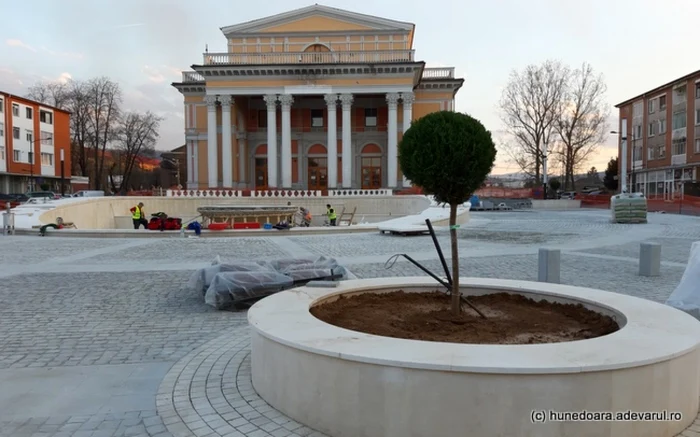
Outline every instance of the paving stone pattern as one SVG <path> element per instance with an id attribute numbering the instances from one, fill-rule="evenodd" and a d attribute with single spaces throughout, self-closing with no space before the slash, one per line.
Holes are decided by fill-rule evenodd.
<path id="1" fill-rule="evenodd" d="M 209 262 L 218 255 L 227 259 L 246 259 L 252 256 L 265 258 L 290 256 L 270 238 L 209 238 L 205 239 L 189 238 L 182 238 L 178 236 L 155 241 L 137 250 L 127 249 L 121 251 L 92 258 L 87 262 L 94 263 L 110 263 L 122 261 L 131 262 L 141 260 L 170 262 L 175 261 L 184 263 L 188 262 Z"/>
<path id="2" fill-rule="evenodd" d="M 137 436 L 180 437 L 228 436 L 323 437 L 319 433 L 282 415 L 257 396 L 251 385 L 248 330 L 245 312 L 220 312 L 204 305 L 202 295 L 184 287 L 193 269 L 220 256 L 224 259 L 247 259 L 318 255 L 338 257 L 360 278 L 424 275 L 408 262 L 399 261 L 387 271 L 384 262 L 394 253 L 409 253 L 434 272 L 443 273 L 429 237 L 382 236 L 376 233 L 294 237 L 282 236 L 210 239 L 84 239 L 40 237 L 0 237 L 0 377 L 4 381 L 0 394 L 0 437 Z M 561 212 L 495 212 L 473 213 L 471 222 L 460 229 L 460 275 L 467 276 L 536 280 L 538 247 L 552 247 L 562 249 L 561 283 L 604 289 L 663 302 L 678 284 L 693 240 L 700 239 L 700 221 L 694 218 L 650 213 L 648 225 L 617 225 L 609 223 L 609 211 L 583 211 Z M 47 377 L 71 368 L 87 377 L 108 365 L 120 370 L 128 366 L 155 366 L 163 370 L 148 384 L 155 388 L 135 407 L 94 414 L 53 414 L 30 403 L 22 404 L 22 397 L 3 397 L 3 392 L 21 393 L 29 389 L 19 372 L 47 371 Z M 656 241 L 662 244 L 661 277 L 651 278 L 637 276 L 637 260 L 640 241 Z M 445 228 L 439 228 L 439 240 L 446 255 L 449 251 L 449 237 Z M 3 416 L 3 402 L 22 413 Z M 61 378 L 52 383 L 61 388 Z"/>

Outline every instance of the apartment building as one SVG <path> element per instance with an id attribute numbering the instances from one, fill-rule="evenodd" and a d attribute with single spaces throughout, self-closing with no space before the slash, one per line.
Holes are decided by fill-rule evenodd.
<path id="1" fill-rule="evenodd" d="M 346 188 L 359 189 L 397 188 L 409 184 L 402 176 L 398 160 L 398 142 L 413 120 L 435 111 L 454 109 L 454 97 L 465 80 L 455 77 L 454 68 L 426 68 L 424 62 L 417 60 L 413 48 L 415 24 L 314 5 L 265 18 L 221 28 L 228 50 L 224 53 L 204 52 L 202 63 L 183 73 L 182 81 L 173 84 L 184 96 L 187 185 L 188 189 L 225 188 L 247 188 L 261 190 L 272 188 L 321 190 Z"/>
<path id="2" fill-rule="evenodd" d="M 623 142 L 627 142 L 627 172 L 628 190 L 643 192 L 651 197 L 661 197 L 669 199 L 687 194 L 699 195 L 695 182 L 700 174 L 698 170 L 700 166 L 700 70 L 648 91 L 640 95 L 616 105 L 619 110 L 619 134 L 620 156 Z"/>
<path id="3" fill-rule="evenodd" d="M 61 173 L 62 169 L 66 179 L 65 184 L 70 186 L 70 116 L 68 112 L 8 93 L 0 91 L 0 193 L 22 193 L 38 189 L 42 184 L 47 184 L 54 190 L 60 189 Z"/>

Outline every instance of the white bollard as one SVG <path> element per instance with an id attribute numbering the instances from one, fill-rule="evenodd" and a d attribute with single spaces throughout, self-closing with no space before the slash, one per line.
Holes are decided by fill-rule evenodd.
<path id="1" fill-rule="evenodd" d="M 552 249 L 540 248 L 539 250 L 538 269 L 538 282 L 556 283 L 560 283 L 560 249 Z"/>
<path id="2" fill-rule="evenodd" d="M 657 243 L 641 243 L 640 246 L 639 269 L 639 276 L 653 277 L 660 276 L 661 250 L 661 245 Z"/>

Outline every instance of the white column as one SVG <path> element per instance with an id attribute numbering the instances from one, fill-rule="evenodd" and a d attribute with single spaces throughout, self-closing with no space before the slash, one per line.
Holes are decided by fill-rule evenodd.
<path id="1" fill-rule="evenodd" d="M 406 93 L 402 93 L 403 117 L 403 133 L 405 134 L 411 126 L 412 120 L 412 105 L 414 101 L 414 93 L 410 92 Z M 403 177 L 403 187 L 410 187 L 412 182 L 404 176 Z"/>
<path id="2" fill-rule="evenodd" d="M 328 166 L 327 170 L 328 174 L 328 189 L 336 189 L 338 180 L 337 173 L 338 156 L 337 155 L 337 108 L 338 94 L 329 94 L 324 96 L 327 106 L 327 117 L 328 121 L 327 132 L 327 152 Z"/>
<path id="3" fill-rule="evenodd" d="M 351 109 L 353 101 L 353 94 L 343 94 L 339 96 L 342 106 L 342 188 L 351 188 L 352 180 L 352 162 L 351 131 Z"/>
<path id="4" fill-rule="evenodd" d="M 239 180 L 238 179 L 239 186 L 245 183 L 247 187 L 246 170 L 247 156 L 246 137 L 246 133 L 240 132 L 237 134 L 238 148 L 239 153 L 238 160 L 238 168 Z"/>
<path id="5" fill-rule="evenodd" d="M 292 185 L 292 158 L 291 135 L 291 117 L 290 119 L 291 106 L 293 102 L 293 95 L 280 95 L 279 99 L 281 106 L 282 115 L 281 120 L 282 125 L 281 154 L 281 170 L 282 188 L 291 189 Z"/>
<path id="6" fill-rule="evenodd" d="M 397 109 L 399 97 L 398 93 L 390 93 L 386 95 L 386 99 L 388 106 L 388 116 L 387 167 L 388 171 L 387 184 L 389 188 L 396 188 L 398 176 L 398 164 L 397 159 L 398 155 L 397 144 L 398 139 L 397 114 Z"/>
<path id="7" fill-rule="evenodd" d="M 239 188 L 244 186 L 247 187 L 246 168 L 248 161 L 246 142 L 247 139 L 245 115 L 242 110 L 237 110 L 237 132 L 236 137 L 238 141 L 238 161 L 239 173 L 238 184 Z"/>
<path id="8" fill-rule="evenodd" d="M 276 123 L 276 113 L 277 95 L 266 95 L 264 99 L 267 105 L 267 150 L 268 186 L 270 187 L 277 188 L 278 182 L 277 178 L 278 172 L 277 147 L 276 140 L 277 140 Z"/>
<path id="9" fill-rule="evenodd" d="M 217 97 L 213 95 L 207 95 L 204 99 L 207 105 L 208 112 L 207 131 L 207 137 L 208 141 L 207 150 L 208 160 L 207 158 L 208 186 L 210 188 L 218 188 L 218 153 L 217 136 L 216 109 Z"/>
<path id="10" fill-rule="evenodd" d="M 228 188 L 233 188 L 233 170 L 232 163 L 233 159 L 232 155 L 231 106 L 233 100 L 230 95 L 223 95 L 219 97 L 222 109 L 222 171 L 223 187 Z"/>
<path id="11" fill-rule="evenodd" d="M 186 157 L 187 181 L 185 185 L 188 189 L 193 188 L 193 182 L 195 181 L 194 176 L 194 170 L 195 166 L 194 161 L 194 145 L 192 140 L 186 140 Z"/>

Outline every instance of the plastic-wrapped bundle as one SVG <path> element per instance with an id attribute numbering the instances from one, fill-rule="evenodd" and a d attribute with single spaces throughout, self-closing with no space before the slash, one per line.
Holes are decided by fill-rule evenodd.
<path id="1" fill-rule="evenodd" d="M 219 273 L 215 275 L 205 295 L 205 303 L 218 309 L 224 309 L 232 307 L 236 304 L 262 297 L 277 292 L 293 287 L 293 278 L 274 271 L 266 270 L 268 271 L 229 272 Z"/>
<path id="2" fill-rule="evenodd" d="M 341 266 L 337 266 L 330 268 L 303 268 L 304 265 L 301 265 L 297 268 L 288 270 L 285 274 L 290 277 L 295 281 L 328 280 L 338 280 L 357 279 L 348 270 Z"/>
<path id="3" fill-rule="evenodd" d="M 677 288 L 671 293 L 665 304 L 681 310 L 700 320 L 700 242 L 694 242 L 692 245 L 688 262 L 684 273 Z"/>
<path id="4" fill-rule="evenodd" d="M 231 263 L 221 263 L 219 257 L 211 266 L 203 268 L 196 271 L 191 277 L 188 286 L 191 290 L 199 291 L 205 294 L 215 276 L 220 273 L 227 272 L 239 272 L 262 271 L 272 271 L 272 267 L 267 263 L 263 261 L 246 261 Z"/>
<path id="5" fill-rule="evenodd" d="M 298 270 L 315 270 L 319 269 L 323 270 L 332 269 L 338 267 L 337 261 L 333 258 L 329 258 L 322 256 L 316 258 L 283 259 L 281 259 L 270 261 L 270 265 L 276 270 L 282 273 L 287 273 Z"/>

